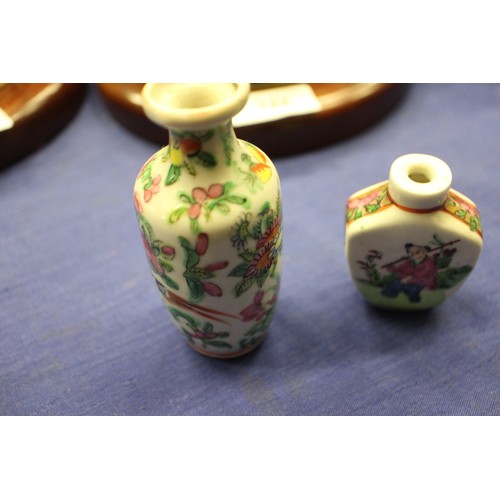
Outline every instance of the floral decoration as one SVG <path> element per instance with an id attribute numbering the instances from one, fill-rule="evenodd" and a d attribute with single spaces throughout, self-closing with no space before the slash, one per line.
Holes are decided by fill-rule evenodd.
<path id="1" fill-rule="evenodd" d="M 363 217 L 375 213 L 381 209 L 390 207 L 393 203 L 388 195 L 388 183 L 380 186 L 371 191 L 360 196 L 349 198 L 346 209 L 346 224 Z M 454 190 L 450 189 L 445 202 L 443 206 L 435 208 L 437 210 L 446 211 L 469 226 L 470 230 L 478 233 L 482 238 L 482 226 L 479 213 L 476 206 L 472 203 L 465 200 Z M 417 213 L 419 213 L 419 209 L 404 209 Z"/>
<path id="2" fill-rule="evenodd" d="M 379 187 L 369 192 L 357 197 L 352 197 L 348 200 L 346 210 L 346 222 L 349 223 L 366 215 L 375 213 L 382 208 L 388 206 L 392 203 L 388 197 L 387 192 L 387 185 Z"/>
<path id="3" fill-rule="evenodd" d="M 232 345 L 229 343 L 219 339 L 228 338 L 231 333 L 224 331 L 216 332 L 212 323 L 206 322 L 202 325 L 197 319 L 183 311 L 180 310 L 173 307 L 168 308 L 174 319 L 179 325 L 181 331 L 189 342 L 194 343 L 195 340 L 200 342 L 203 347 L 212 346 L 212 347 L 232 349 Z"/>
<path id="4" fill-rule="evenodd" d="M 278 198 L 276 210 L 272 208 L 267 201 L 261 209 L 252 227 L 246 223 L 250 221 L 250 215 L 245 215 L 233 229 L 231 235 L 231 239 L 234 247 L 242 249 L 238 254 L 242 262 L 232 269 L 228 276 L 240 278 L 234 289 L 235 296 L 239 296 L 255 284 L 261 289 L 267 278 L 274 274 L 282 248 L 282 219 L 281 202 Z M 252 246 L 248 243 L 252 239 Z"/>
<path id="5" fill-rule="evenodd" d="M 138 178 L 141 181 L 143 189 L 143 198 L 144 202 L 148 203 L 152 199 L 153 195 L 158 193 L 160 189 L 161 175 L 152 176 L 152 169 L 153 165 L 152 161 L 153 157 L 149 160 L 144 165 L 139 173 Z"/>
<path id="6" fill-rule="evenodd" d="M 143 215 L 138 214 L 138 219 L 140 227 L 142 239 L 148 261 L 153 272 L 158 274 L 166 285 L 176 290 L 180 287 L 168 274 L 174 271 L 174 267 L 172 263 L 176 255 L 175 248 L 155 238 L 155 235 L 152 227 Z"/>
<path id="7" fill-rule="evenodd" d="M 257 186 L 262 188 L 262 184 L 266 183 L 271 179 L 272 173 L 271 167 L 266 163 L 267 159 L 263 153 L 257 148 L 249 143 L 245 142 L 249 150 L 252 152 L 253 156 L 247 153 L 241 153 L 241 159 L 244 164 L 248 165 L 248 170 L 240 168 L 240 171 L 243 175 L 243 179 L 252 190 Z"/>
<path id="8" fill-rule="evenodd" d="M 476 232 L 482 237 L 482 226 L 480 216 L 477 207 L 472 203 L 465 200 L 459 196 L 457 192 L 450 190 L 445 203 L 444 209 L 455 217 L 461 220 L 468 225 L 471 231 Z"/>
<path id="9" fill-rule="evenodd" d="M 193 301 L 199 301 L 207 294 L 214 297 L 221 297 L 223 294 L 223 289 L 211 280 L 215 277 L 216 272 L 226 268 L 228 266 L 228 262 L 224 260 L 214 262 L 204 265 L 200 265 L 200 261 L 207 251 L 209 243 L 209 236 L 205 233 L 200 233 L 197 237 L 194 247 L 186 238 L 179 236 L 178 239 L 184 251 L 184 262 L 185 270 L 183 274 L 190 292 L 190 299 Z"/>
<path id="10" fill-rule="evenodd" d="M 217 161 L 213 154 L 203 149 L 203 144 L 211 139 L 215 133 L 214 129 L 197 134 L 194 132 L 182 132 L 170 131 L 170 143 L 164 154 L 164 160 L 169 158 L 171 163 L 165 181 L 165 185 L 172 185 L 180 178 L 182 170 L 185 169 L 191 175 L 196 176 L 196 166 L 201 166 L 207 168 L 212 168 L 217 165 Z"/>
<path id="11" fill-rule="evenodd" d="M 217 183 L 211 185 L 207 188 L 197 187 L 192 190 L 191 195 L 184 192 L 179 193 L 179 199 L 183 204 L 171 212 L 168 218 L 170 223 L 175 223 L 186 214 L 189 216 L 192 231 L 197 235 L 201 230 L 199 220 L 202 213 L 205 215 L 205 221 L 209 222 L 212 211 L 216 211 L 220 213 L 225 214 L 231 210 L 228 204 L 242 205 L 248 208 L 250 203 L 247 197 L 231 194 L 235 186 L 232 182 L 226 182 L 225 184 Z"/>
<path id="12" fill-rule="evenodd" d="M 245 333 L 244 337 L 240 342 L 240 348 L 243 349 L 257 342 L 261 337 L 270 323 L 273 315 L 278 296 L 278 293 L 279 283 L 271 287 L 266 291 L 260 288 L 254 296 L 252 303 L 241 311 L 240 315 L 243 322 L 248 322 L 255 321 L 255 324 Z M 264 300 L 265 295 L 271 295 L 271 299 Z"/>

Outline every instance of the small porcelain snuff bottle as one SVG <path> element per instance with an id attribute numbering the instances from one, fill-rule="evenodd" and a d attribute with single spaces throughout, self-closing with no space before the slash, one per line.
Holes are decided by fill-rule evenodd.
<path id="1" fill-rule="evenodd" d="M 352 278 L 358 289 L 368 302 L 383 308 L 406 310 L 428 309 L 438 305 L 457 291 L 474 268 L 482 249 L 483 239 L 480 217 L 476 206 L 470 199 L 451 188 L 452 172 L 445 162 L 433 156 L 421 154 L 409 154 L 397 158 L 391 166 L 389 180 L 379 183 L 357 192 L 348 199 L 346 210 L 346 231 L 345 250 Z"/>
<path id="2" fill-rule="evenodd" d="M 146 84 L 142 90 L 143 108 L 150 120 L 168 129 L 169 143 L 145 162 L 138 175 L 134 188 L 134 199 L 137 217 L 151 271 L 170 316 L 190 346 L 205 355 L 222 358 L 239 356 L 253 350 L 265 338 L 277 301 L 280 282 L 282 241 L 282 212 L 280 182 L 276 168 L 266 154 L 257 147 L 236 138 L 231 119 L 244 107 L 250 92 L 250 84 Z"/>

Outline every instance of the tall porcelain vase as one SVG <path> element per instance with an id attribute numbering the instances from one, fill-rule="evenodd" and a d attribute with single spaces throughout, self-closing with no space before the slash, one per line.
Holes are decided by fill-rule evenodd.
<path id="1" fill-rule="evenodd" d="M 142 238 L 152 274 L 170 316 L 189 345 L 197 351 L 209 356 L 222 358 L 239 356 L 252 350 L 264 340 L 276 305 L 280 282 L 282 243 L 282 209 L 279 177 L 271 159 L 257 147 L 236 138 L 230 119 L 245 106 L 250 90 L 249 84 L 146 84 L 142 93 L 144 111 L 151 120 L 169 130 L 169 144 L 146 161 L 139 172 L 134 188 L 134 201 Z"/>
<path id="2" fill-rule="evenodd" d="M 475 267 L 483 245 L 482 225 L 476 205 L 467 197 L 451 188 L 452 172 L 445 162 L 433 156 L 421 154 L 409 154 L 396 159 L 390 169 L 389 180 L 371 186 L 355 193 L 348 200 L 346 211 L 346 253 L 352 278 L 361 294 L 372 304 L 383 308 L 407 310 L 427 309 L 438 305 L 458 291 Z"/>

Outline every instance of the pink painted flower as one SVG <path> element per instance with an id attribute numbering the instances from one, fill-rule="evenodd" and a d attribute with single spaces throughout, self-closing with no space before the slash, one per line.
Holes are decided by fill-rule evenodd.
<path id="1" fill-rule="evenodd" d="M 195 202 L 190 206 L 188 210 L 188 214 L 191 219 L 196 219 L 200 216 L 202 209 L 203 204 L 209 199 L 214 199 L 218 198 L 223 195 L 224 191 L 224 186 L 220 183 L 209 185 L 208 191 L 201 187 L 197 187 L 192 190 L 192 197 Z"/>
<path id="2" fill-rule="evenodd" d="M 172 248 L 174 247 L 168 245 L 164 245 L 161 249 L 162 253 L 171 259 L 173 259 L 175 256 L 175 248 Z"/>
<path id="3" fill-rule="evenodd" d="M 141 213 L 143 212 L 143 208 L 141 203 L 139 199 L 138 193 L 135 190 L 134 193 L 134 203 L 136 212 L 140 214 Z"/>
<path id="4" fill-rule="evenodd" d="M 256 294 L 253 300 L 253 303 L 245 308 L 239 313 L 242 317 L 242 321 L 246 322 L 254 320 L 260 321 L 264 316 L 266 312 L 265 308 L 262 305 L 262 300 L 264 296 L 264 290 L 259 290 Z"/>
<path id="5" fill-rule="evenodd" d="M 229 263 L 228 261 L 220 261 L 213 263 L 206 266 L 203 269 L 208 272 L 211 272 L 223 269 L 227 267 Z"/>
<path id="6" fill-rule="evenodd" d="M 190 334 L 193 338 L 200 339 L 213 339 L 217 338 L 217 334 L 214 332 L 203 332 L 199 330 L 195 330 Z"/>
<path id="7" fill-rule="evenodd" d="M 223 293 L 221 288 L 219 286 L 212 282 L 204 282 L 203 281 L 202 286 L 205 292 L 210 295 L 216 297 L 221 297 Z"/>
<path id="8" fill-rule="evenodd" d="M 467 203 L 464 201 L 460 200 L 456 200 L 457 204 L 463 209 L 470 214 L 471 217 L 477 217 L 480 215 L 479 214 L 476 207 Z"/>
<path id="9" fill-rule="evenodd" d="M 154 194 L 158 193 L 160 188 L 159 184 L 161 180 L 161 175 L 157 175 L 156 177 L 152 179 L 150 188 L 148 189 L 144 189 L 144 200 L 146 203 L 150 201 Z"/>
<path id="10" fill-rule="evenodd" d="M 224 187 L 222 184 L 218 183 L 217 184 L 213 184 L 209 186 L 208 191 L 208 196 L 213 199 L 220 197 L 224 192 Z"/>
<path id="11" fill-rule="evenodd" d="M 196 204 L 191 205 L 188 210 L 188 216 L 192 219 L 197 219 L 201 213 L 202 206 L 198 203 L 194 203 Z"/>
<path id="12" fill-rule="evenodd" d="M 147 257 L 151 265 L 154 269 L 160 273 L 163 273 L 163 270 L 158 261 L 157 258 L 154 253 L 149 242 L 146 238 L 143 232 L 142 234 L 142 238 Z"/>
<path id="13" fill-rule="evenodd" d="M 364 208 L 365 206 L 369 204 L 378 197 L 381 193 L 380 191 L 375 191 L 361 198 L 353 198 L 348 201 L 348 208 L 351 209 L 359 208 L 360 209 Z"/>
<path id="14" fill-rule="evenodd" d="M 197 203 L 202 203 L 208 198 L 208 194 L 206 190 L 202 188 L 198 187 L 192 190 L 192 195 L 194 199 Z"/>
<path id="15" fill-rule="evenodd" d="M 200 233 L 197 237 L 196 241 L 195 248 L 196 253 L 200 256 L 203 256 L 206 252 L 208 248 L 209 241 L 208 236 L 208 234 L 204 233 Z"/>

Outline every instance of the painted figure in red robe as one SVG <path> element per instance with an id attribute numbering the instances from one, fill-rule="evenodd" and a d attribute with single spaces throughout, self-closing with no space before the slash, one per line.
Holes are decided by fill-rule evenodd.
<path id="1" fill-rule="evenodd" d="M 428 246 L 421 246 L 410 243 L 406 243 L 405 248 L 408 256 L 401 262 L 395 263 L 387 266 L 388 271 L 394 274 L 394 279 L 383 288 L 382 295 L 389 297 L 396 297 L 401 293 L 405 293 L 411 302 L 420 302 L 421 298 L 420 294 L 423 289 L 435 290 L 437 288 L 436 277 L 438 269 L 435 256 L 429 254 L 431 248 Z"/>

